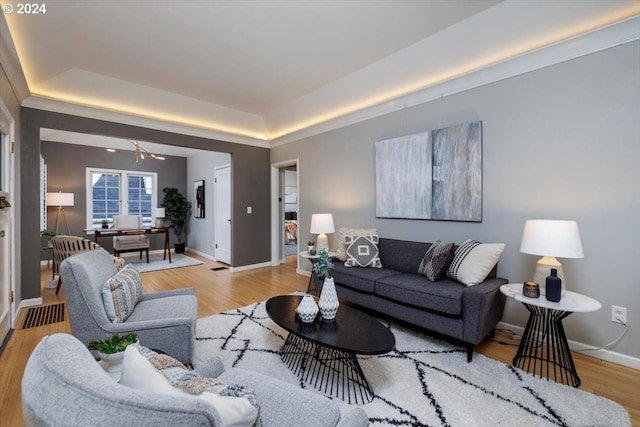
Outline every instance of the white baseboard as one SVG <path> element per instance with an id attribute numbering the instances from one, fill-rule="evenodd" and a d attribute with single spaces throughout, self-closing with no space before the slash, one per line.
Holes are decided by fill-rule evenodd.
<path id="1" fill-rule="evenodd" d="M 296 269 L 296 273 L 299 274 L 303 275 L 308 277 L 311 276 L 311 272 L 306 270 L 300 269 Z"/>
<path id="2" fill-rule="evenodd" d="M 195 254 L 196 254 L 210 260 L 214 261 L 218 261 L 215 257 L 209 254 L 192 249 L 187 249 L 187 253 L 188 252 Z"/>
<path id="3" fill-rule="evenodd" d="M 229 271 L 234 272 L 238 272 L 243 271 L 260 268 L 267 267 L 271 267 L 271 263 L 272 262 L 268 261 L 267 262 L 263 262 L 261 263 L 242 266 L 236 267 L 230 267 Z"/>
<path id="4" fill-rule="evenodd" d="M 597 349 L 597 347 L 587 344 L 571 340 L 568 340 L 569 346 L 571 350 L 588 356 L 598 358 L 610 362 L 634 369 L 640 370 L 640 358 L 634 357 L 604 349 Z M 524 331 L 524 327 L 511 324 L 502 321 L 498 323 L 497 327 L 513 331 L 522 337 Z"/>

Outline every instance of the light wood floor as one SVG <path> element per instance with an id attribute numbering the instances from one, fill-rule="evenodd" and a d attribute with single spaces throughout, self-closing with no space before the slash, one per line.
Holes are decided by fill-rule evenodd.
<path id="1" fill-rule="evenodd" d="M 203 265 L 143 274 L 144 292 L 150 292 L 191 286 L 195 288 L 198 299 L 198 316 L 203 317 L 266 299 L 272 296 L 307 289 L 308 277 L 296 274 L 295 256 L 288 257 L 287 263 L 278 267 L 270 267 L 241 272 L 231 273 L 227 270 L 212 271 L 211 268 L 222 265 L 195 255 L 190 255 L 203 260 Z M 67 321 L 29 329 L 16 329 L 0 359 L 0 426 L 23 426 L 20 391 L 20 383 L 26 362 L 33 349 L 43 336 L 59 332 L 71 332 Z M 581 389 L 616 401 L 629 411 L 634 426 L 640 426 L 640 372 L 581 354 L 574 353 L 574 360 L 582 382 Z M 487 340 L 477 347 L 476 351 L 494 359 L 510 364 L 517 348 L 518 341 L 513 341 L 507 333 L 498 332 L 494 340 Z M 43 301 L 46 305 L 64 300 L 64 286 L 56 297 L 54 289 L 43 289 Z M 42 286 L 52 277 L 50 268 L 42 267 Z M 20 327 L 22 318 L 15 324 Z"/>

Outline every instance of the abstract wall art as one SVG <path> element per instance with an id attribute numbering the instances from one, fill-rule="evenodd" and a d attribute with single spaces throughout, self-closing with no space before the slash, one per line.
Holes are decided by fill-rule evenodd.
<path id="1" fill-rule="evenodd" d="M 482 121 L 476 121 L 449 127 L 433 130 L 417 134 L 379 141 L 375 143 L 376 218 L 392 218 L 482 222 Z"/>
<path id="2" fill-rule="evenodd" d="M 205 187 L 204 180 L 194 181 L 194 201 L 193 205 L 194 209 L 194 218 L 205 218 Z"/>

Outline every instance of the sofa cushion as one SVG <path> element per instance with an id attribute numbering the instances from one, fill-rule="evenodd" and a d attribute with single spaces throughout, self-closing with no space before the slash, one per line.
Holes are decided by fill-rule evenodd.
<path id="1" fill-rule="evenodd" d="M 373 235 L 377 234 L 377 228 L 367 228 L 363 229 L 353 228 L 339 228 L 339 241 L 337 251 L 337 258 L 342 261 L 346 261 L 347 257 L 346 251 L 347 247 L 345 240 L 346 235 L 356 236 L 369 235 Z"/>
<path id="2" fill-rule="evenodd" d="M 258 410 L 254 408 L 247 398 L 219 394 L 203 390 L 200 394 L 192 394 L 178 387 L 174 387 L 166 376 L 154 367 L 147 357 L 141 354 L 136 346 L 129 346 L 125 351 L 122 367 L 122 371 L 120 383 L 125 386 L 139 390 L 169 395 L 200 399 L 212 405 L 216 410 L 225 426 L 253 426 L 258 416 Z M 176 361 L 175 367 L 169 368 L 168 371 L 186 369 L 180 362 Z M 195 378 L 203 379 L 213 383 L 221 384 L 220 381 L 197 376 L 192 370 Z"/>
<path id="3" fill-rule="evenodd" d="M 466 287 L 452 280 L 447 279 L 434 282 L 419 274 L 399 274 L 397 275 L 389 276 L 378 279 L 375 284 L 375 295 L 401 303 L 438 313 L 442 313 L 451 316 L 458 316 L 462 315 L 462 297 Z"/>
<path id="4" fill-rule="evenodd" d="M 433 243 L 427 251 L 419 267 L 418 272 L 419 274 L 423 275 L 432 281 L 436 281 L 442 278 L 445 274 L 455 254 L 454 243 L 447 243 L 443 244 L 439 239 L 434 243 Z"/>
<path id="5" fill-rule="evenodd" d="M 391 239 L 380 238 L 378 246 L 379 247 L 381 262 L 384 267 L 404 273 L 409 273 L 414 274 L 417 272 L 424 255 L 431 245 L 431 243 L 415 242 Z"/>
<path id="6" fill-rule="evenodd" d="M 373 294 L 375 281 L 383 277 L 400 274 L 399 272 L 385 268 L 373 268 L 351 267 L 347 267 L 342 263 L 334 263 L 334 267 L 332 273 L 336 285 L 348 287 L 364 293 Z"/>
<path id="7" fill-rule="evenodd" d="M 505 246 L 504 244 L 483 244 L 470 238 L 457 248 L 454 258 L 447 272 L 448 277 L 468 286 L 472 286 L 477 284 L 483 282 L 488 275 L 496 265 Z"/>
<path id="8" fill-rule="evenodd" d="M 102 289 L 102 294 L 104 306 L 107 315 L 110 320 L 115 323 L 121 323 L 125 321 L 133 311 L 137 303 L 142 296 L 142 281 L 139 272 L 134 268 L 128 265 L 105 282 Z"/>
<path id="9" fill-rule="evenodd" d="M 375 235 L 361 236 L 357 236 L 345 235 L 345 241 L 347 245 L 347 259 L 344 263 L 345 266 L 350 267 L 366 267 L 381 268 L 382 264 L 380 260 L 378 246 L 379 236 Z"/>

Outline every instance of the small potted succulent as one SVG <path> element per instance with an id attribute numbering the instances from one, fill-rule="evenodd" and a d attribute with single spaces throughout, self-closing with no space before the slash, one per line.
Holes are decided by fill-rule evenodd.
<path id="1" fill-rule="evenodd" d="M 91 339 L 87 345 L 88 350 L 97 351 L 101 360 L 107 363 L 107 372 L 120 372 L 125 348 L 130 345 L 138 345 L 138 340 L 136 332 L 129 332 L 123 335 L 114 334 L 112 337 L 100 340 L 98 339 Z"/>
<path id="2" fill-rule="evenodd" d="M 103 229 L 107 229 L 108 227 L 108 221 L 105 219 L 104 218 L 101 222 L 101 228 Z"/>

